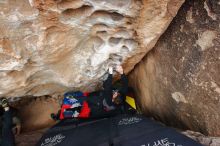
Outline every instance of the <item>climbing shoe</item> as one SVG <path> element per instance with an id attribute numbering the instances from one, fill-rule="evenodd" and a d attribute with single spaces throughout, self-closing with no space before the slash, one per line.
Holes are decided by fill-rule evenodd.
<path id="1" fill-rule="evenodd" d="M 0 106 L 4 108 L 8 107 L 8 102 L 6 98 L 1 98 L 0 101 Z"/>

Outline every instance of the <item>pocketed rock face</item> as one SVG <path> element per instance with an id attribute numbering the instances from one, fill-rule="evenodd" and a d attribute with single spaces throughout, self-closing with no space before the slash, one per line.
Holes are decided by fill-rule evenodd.
<path id="1" fill-rule="evenodd" d="M 220 76 L 220 3 L 213 0 L 187 0 L 183 5 L 175 18 L 165 33 L 160 39 L 155 47 L 135 68 L 130 75 L 130 83 L 135 88 L 140 105 L 145 114 L 152 115 L 156 118 L 170 125 L 176 126 L 184 128 L 189 128 L 213 136 L 220 136 Z"/>
<path id="2" fill-rule="evenodd" d="M 0 96 L 17 97 L 27 95 L 37 96 L 64 92 L 70 90 L 93 90 L 100 85 L 101 81 L 106 77 L 105 74 L 109 65 L 113 65 L 123 63 L 126 73 L 130 71 L 155 44 L 158 39 L 167 27 L 183 2 L 183 0 L 92 0 L 17 0 L 0 0 Z"/>

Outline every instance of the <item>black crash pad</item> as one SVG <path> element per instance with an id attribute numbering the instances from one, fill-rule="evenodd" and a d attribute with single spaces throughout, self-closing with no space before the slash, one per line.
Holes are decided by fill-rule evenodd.
<path id="1" fill-rule="evenodd" d="M 109 118 L 105 118 L 97 120 L 92 120 L 81 122 L 76 122 L 73 120 L 66 120 L 62 121 L 47 131 L 42 137 L 36 146 L 202 146 L 202 145 L 187 137 L 179 133 L 175 130 L 171 128 L 162 125 L 152 120 L 147 118 L 140 115 L 120 115 L 118 116 Z"/>

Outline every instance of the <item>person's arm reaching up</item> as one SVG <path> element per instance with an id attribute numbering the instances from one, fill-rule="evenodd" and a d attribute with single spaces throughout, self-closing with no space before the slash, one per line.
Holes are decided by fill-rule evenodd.
<path id="1" fill-rule="evenodd" d="M 104 91 L 103 92 L 103 96 L 109 106 L 113 105 L 112 100 L 112 80 L 113 76 L 112 78 L 113 71 L 113 68 L 111 67 L 110 66 L 109 71 L 108 77 L 106 81 L 104 81 L 103 85 Z"/>
<path id="2" fill-rule="evenodd" d="M 120 89 L 120 93 L 125 97 L 128 91 L 128 79 L 126 75 L 125 76 L 124 71 L 122 67 L 123 66 L 117 66 L 116 69 L 117 72 L 120 73 L 121 77 L 122 88 Z"/>

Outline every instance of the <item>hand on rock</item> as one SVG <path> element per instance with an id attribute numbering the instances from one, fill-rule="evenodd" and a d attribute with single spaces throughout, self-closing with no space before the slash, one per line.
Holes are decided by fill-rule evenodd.
<path id="1" fill-rule="evenodd" d="M 113 67 L 109 67 L 108 72 L 110 73 L 108 74 L 113 74 Z"/>
<path id="2" fill-rule="evenodd" d="M 121 65 L 119 65 L 116 67 L 116 71 L 121 74 L 125 73 L 124 72 L 124 71 Z"/>

